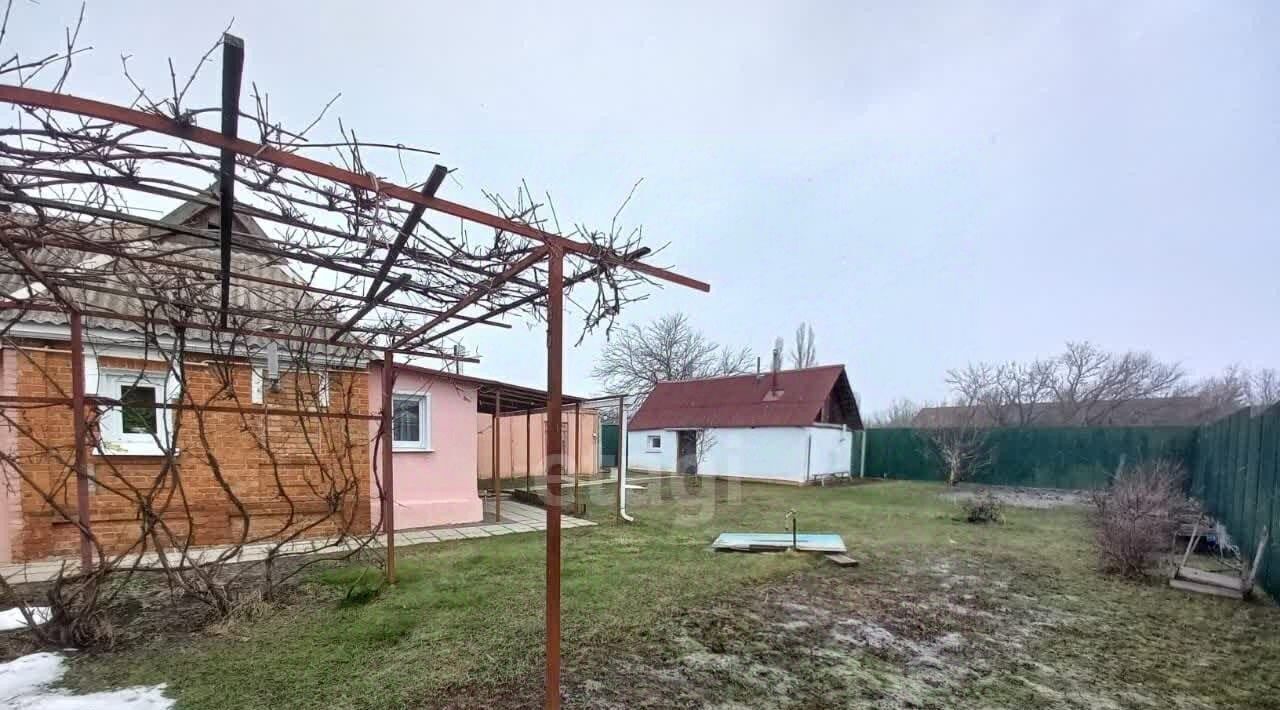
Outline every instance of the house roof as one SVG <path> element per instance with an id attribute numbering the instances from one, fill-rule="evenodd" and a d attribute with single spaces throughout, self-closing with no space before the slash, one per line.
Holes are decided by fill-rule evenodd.
<path id="1" fill-rule="evenodd" d="M 500 400 L 502 414 L 541 410 L 546 408 L 548 395 L 546 391 L 489 379 L 481 378 L 434 369 L 405 364 L 395 364 L 395 370 L 414 373 L 476 387 L 478 391 L 477 400 L 477 412 L 489 414 L 498 413 L 498 405 Z M 562 403 L 570 406 L 588 401 L 584 398 L 562 393 Z M 373 361 L 374 365 L 380 366 L 381 361 Z"/>
<path id="2" fill-rule="evenodd" d="M 41 245 L 24 249 L 28 257 L 43 271 L 64 281 L 93 280 L 95 288 L 61 287 L 73 301 L 86 309 L 134 317 L 145 316 L 154 303 L 143 298 L 164 300 L 179 292 L 182 298 L 214 308 L 220 300 L 220 281 L 206 272 L 219 266 L 218 253 L 212 242 L 170 232 L 123 223 L 107 222 L 89 227 L 104 233 L 104 238 L 124 244 L 123 251 L 146 258 L 163 248 L 169 266 L 125 257 L 89 256 L 79 250 Z M 233 282 L 229 291 L 229 306 L 241 313 L 299 312 L 318 323 L 336 322 L 337 309 L 319 306 L 311 295 L 295 288 Z M 282 259 L 233 251 L 232 272 L 282 282 L 303 284 Z M 161 219 L 162 223 L 216 228 L 216 207 L 193 201 L 184 203 Z M 90 315 L 83 320 L 86 328 L 138 335 L 150 329 L 157 334 L 173 333 L 162 317 L 146 326 L 134 321 Z M 0 274 L 0 297 L 44 296 L 44 287 L 13 268 Z M 68 320 L 64 312 L 31 309 L 18 315 L 19 323 L 66 327 Z M 237 214 L 235 231 L 241 240 L 265 237 L 260 225 L 250 216 Z M 239 315 L 233 319 L 247 328 L 264 330 L 293 328 Z M 298 327 L 299 334 L 321 337 L 329 332 L 320 326 Z M 267 340 L 257 336 L 240 338 L 240 342 L 252 348 L 263 346 Z M 336 353 L 340 348 L 313 345 L 311 352 Z M 200 333 L 192 341 L 209 337 Z"/>
<path id="3" fill-rule="evenodd" d="M 1020 412 L 1012 405 L 1001 406 L 995 413 L 983 406 L 951 406 L 921 408 L 912 421 L 912 426 L 920 428 L 939 428 L 967 426 L 990 427 L 1009 425 L 1013 422 L 1028 421 L 1028 426 L 1059 427 L 1085 426 L 1086 416 L 1098 426 L 1189 426 L 1203 423 L 1216 417 L 1218 413 L 1197 397 L 1167 397 L 1104 401 L 1099 402 L 1087 413 L 1077 407 L 1058 402 L 1046 402 L 1029 405 L 1026 412 Z"/>
<path id="4" fill-rule="evenodd" d="M 829 396 L 834 395 L 842 411 L 842 422 L 856 429 L 862 428 L 860 416 L 843 364 L 776 372 L 777 388 L 773 385 L 774 373 L 739 375 L 674 382 L 659 382 L 630 421 L 630 428 L 635 430 L 675 428 L 806 426 L 817 421 Z"/>

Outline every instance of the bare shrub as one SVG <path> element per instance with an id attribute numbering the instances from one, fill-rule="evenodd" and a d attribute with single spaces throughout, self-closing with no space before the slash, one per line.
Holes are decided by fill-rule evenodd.
<path id="1" fill-rule="evenodd" d="M 994 462 L 994 448 L 988 444 L 987 431 L 969 425 L 959 427 L 917 430 L 917 436 L 921 442 L 922 449 L 925 454 L 941 463 L 947 484 L 954 486 L 964 481 L 971 480 L 980 472 Z"/>
<path id="2" fill-rule="evenodd" d="M 964 513 L 966 522 L 981 524 L 989 523 L 1000 524 L 1004 523 L 1004 503 L 990 491 L 969 498 L 962 502 L 961 506 Z"/>
<path id="3" fill-rule="evenodd" d="M 1196 511 L 1196 506 L 1183 492 L 1184 471 L 1180 464 L 1167 460 L 1156 460 L 1120 469 L 1108 487 L 1091 495 L 1093 523 L 1103 571 L 1129 577 L 1142 577 L 1163 552 L 1169 550 L 1181 516 Z"/>

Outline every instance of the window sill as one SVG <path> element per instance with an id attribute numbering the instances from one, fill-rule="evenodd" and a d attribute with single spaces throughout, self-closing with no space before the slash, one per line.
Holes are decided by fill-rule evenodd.
<path id="1" fill-rule="evenodd" d="M 433 453 L 435 450 L 429 447 L 393 445 L 392 450 L 393 453 Z"/>
<path id="2" fill-rule="evenodd" d="M 173 456 L 177 456 L 182 452 L 178 449 L 175 449 L 171 452 L 167 452 L 157 448 L 113 448 L 109 450 L 100 448 L 92 452 L 97 456 L 113 458 L 130 457 L 163 458 L 172 453 Z"/>

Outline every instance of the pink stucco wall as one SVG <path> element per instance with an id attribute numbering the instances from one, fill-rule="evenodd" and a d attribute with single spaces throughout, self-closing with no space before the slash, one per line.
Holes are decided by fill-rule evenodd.
<path id="1" fill-rule="evenodd" d="M 394 474 L 395 526 L 397 530 L 480 521 L 483 517 L 482 504 L 477 492 L 476 475 L 477 468 L 476 387 L 415 372 L 398 370 L 393 392 L 411 394 L 429 394 L 430 452 L 394 452 Z M 382 366 L 376 365 L 370 368 L 370 412 L 380 412 L 382 408 Z M 380 502 L 377 498 L 382 466 L 374 460 L 372 468 L 374 479 L 371 486 L 372 519 L 376 525 L 381 519 Z M 379 423 L 371 422 L 371 437 L 376 436 Z M 375 447 L 370 445 L 371 457 Z"/>

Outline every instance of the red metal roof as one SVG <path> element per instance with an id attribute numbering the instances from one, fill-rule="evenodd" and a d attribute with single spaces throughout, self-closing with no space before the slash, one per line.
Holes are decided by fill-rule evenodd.
<path id="1" fill-rule="evenodd" d="M 778 371 L 777 376 L 777 392 L 773 392 L 773 373 L 741 375 L 684 381 L 658 383 L 629 423 L 632 430 L 676 428 L 807 426 L 817 421 L 828 398 L 834 391 L 843 411 L 835 420 L 857 428 L 863 427 L 843 365 L 833 365 L 803 369 Z"/>

